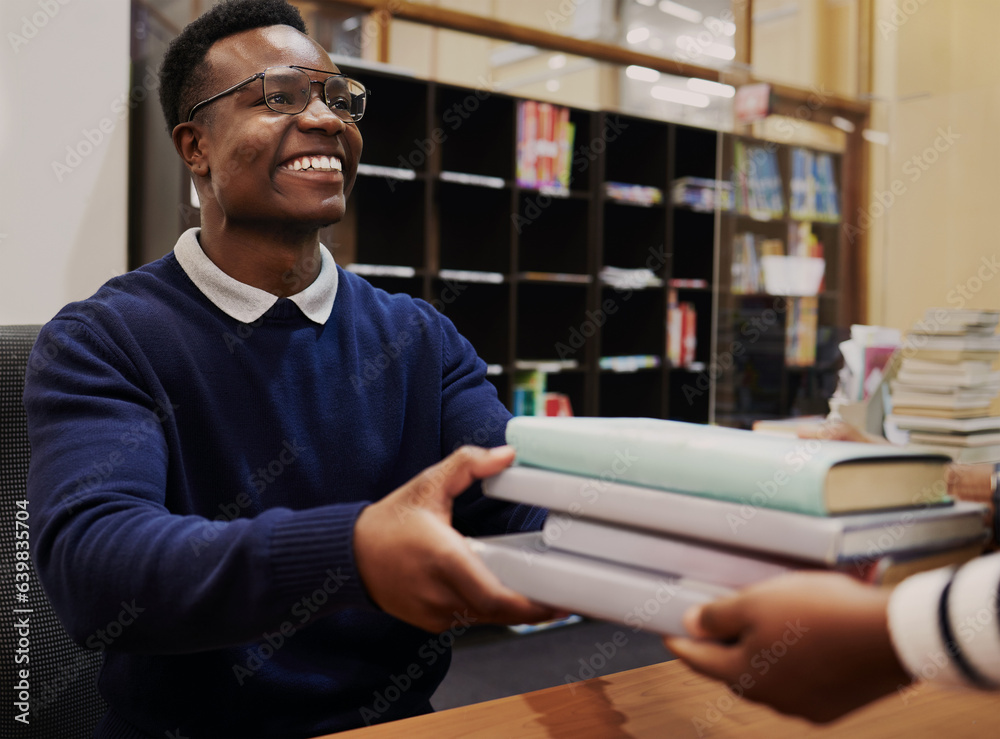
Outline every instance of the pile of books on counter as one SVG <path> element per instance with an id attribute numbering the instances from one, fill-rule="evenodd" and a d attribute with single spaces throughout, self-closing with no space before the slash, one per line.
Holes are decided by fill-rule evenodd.
<path id="1" fill-rule="evenodd" d="M 1000 462 L 1000 416 L 996 415 L 996 401 L 1000 391 L 1000 372 L 994 368 L 1000 355 L 1000 336 L 995 333 L 1000 317 L 999 311 L 929 309 L 924 318 L 908 332 L 898 372 L 890 383 L 893 410 L 889 420 L 898 428 L 908 432 L 909 446 L 921 450 L 948 453 L 956 462 Z"/>
<path id="2" fill-rule="evenodd" d="M 681 619 L 687 608 L 771 577 L 797 570 L 837 570 L 871 583 L 889 585 L 915 572 L 965 561 L 981 553 L 986 537 L 983 506 L 947 498 L 944 479 L 948 457 L 884 445 L 793 439 L 733 429 L 642 418 L 514 418 L 508 423 L 507 440 L 517 451 L 516 465 L 483 482 L 486 496 L 550 508 L 544 531 L 469 540 L 501 582 L 534 600 L 570 612 L 665 634 L 684 634 Z"/>

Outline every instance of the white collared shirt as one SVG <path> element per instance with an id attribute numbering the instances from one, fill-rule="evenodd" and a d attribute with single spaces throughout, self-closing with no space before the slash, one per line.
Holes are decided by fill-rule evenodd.
<path id="1" fill-rule="evenodd" d="M 198 238 L 201 229 L 196 227 L 187 230 L 179 238 L 174 248 L 174 253 L 181 267 L 196 286 L 210 301 L 226 314 L 243 323 L 252 323 L 260 318 L 280 299 L 271 293 L 238 281 L 224 272 L 204 253 Z M 288 297 L 313 322 L 323 325 L 331 315 L 339 281 L 337 268 L 332 255 L 324 245 L 320 244 L 321 266 L 318 276 L 306 289 Z"/>

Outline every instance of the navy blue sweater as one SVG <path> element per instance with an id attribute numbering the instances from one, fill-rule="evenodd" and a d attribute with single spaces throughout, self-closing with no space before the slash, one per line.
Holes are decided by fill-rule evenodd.
<path id="1" fill-rule="evenodd" d="M 99 736 L 282 737 L 310 736 L 424 712 L 450 661 L 452 634 L 432 635 L 387 616 L 370 601 L 354 565 L 352 537 L 355 520 L 365 505 L 386 495 L 463 443 L 501 445 L 508 415 L 485 376 L 485 365 L 449 322 L 424 301 L 387 294 L 342 269 L 332 315 L 324 326 L 310 322 L 290 300 L 280 299 L 256 325 L 238 323 L 201 294 L 172 255 L 109 282 L 90 299 L 67 306 L 43 329 L 30 361 L 25 396 L 33 454 L 28 483 L 33 525 L 33 557 L 45 590 L 75 640 L 105 652 L 99 687 L 111 706 Z M 478 535 L 539 528 L 543 512 L 485 499 L 476 485 L 455 501 L 454 524 L 463 534 Z M 455 634 L 467 628 L 463 614 L 456 614 Z"/>

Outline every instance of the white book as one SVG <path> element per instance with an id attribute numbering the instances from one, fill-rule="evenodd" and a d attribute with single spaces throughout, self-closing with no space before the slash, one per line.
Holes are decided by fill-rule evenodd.
<path id="1" fill-rule="evenodd" d="M 756 555 L 732 551 L 631 527 L 627 527 L 557 512 L 550 512 L 543 529 L 543 540 L 553 549 L 604 559 L 621 564 L 680 575 L 697 580 L 734 588 L 740 588 L 775 576 L 802 569 L 804 565 Z"/>
<path id="2" fill-rule="evenodd" d="M 719 500 L 516 465 L 483 481 L 483 491 L 489 497 L 540 506 L 572 515 L 646 529 L 751 552 L 831 566 L 861 558 L 963 543 L 983 537 L 983 505 L 961 501 L 948 504 L 833 516 L 814 516 Z M 926 499 L 920 490 L 914 490 L 914 507 Z"/>
<path id="3" fill-rule="evenodd" d="M 985 335 L 969 335 L 955 336 L 924 334 L 909 334 L 904 340 L 904 345 L 918 349 L 950 351 L 1000 352 L 1000 335 L 993 334 Z"/>
<path id="4" fill-rule="evenodd" d="M 933 394 L 899 391 L 895 391 L 891 394 L 893 406 L 903 406 L 915 408 L 950 409 L 955 409 L 959 410 L 989 408 L 994 395 L 974 395 L 954 393 L 941 393 Z"/>
<path id="5" fill-rule="evenodd" d="M 683 614 L 692 606 L 708 602 L 732 593 L 730 589 L 664 573 L 629 567 L 598 559 L 552 550 L 545 544 L 540 531 L 468 540 L 473 550 L 504 585 L 538 603 L 593 618 L 610 621 L 665 635 L 687 635 L 682 623 Z"/>
<path id="6" fill-rule="evenodd" d="M 904 357 L 900 365 L 900 371 L 923 373 L 971 375 L 991 373 L 992 363 L 988 361 L 976 360 L 970 360 L 951 362 Z"/>
<path id="7" fill-rule="evenodd" d="M 890 414 L 886 420 L 901 429 L 937 431 L 950 431 L 962 433 L 968 433 L 995 430 L 1000 430 L 1000 416 L 992 416 L 964 419 L 941 418 L 922 416 L 914 416 L 903 414 Z"/>
<path id="8" fill-rule="evenodd" d="M 954 446 L 965 447 L 979 447 L 993 445 L 1000 445 L 1000 432 L 979 432 L 967 434 L 914 431 L 910 432 L 909 442 L 917 444 Z"/>
<path id="9" fill-rule="evenodd" d="M 954 387 L 963 388 L 989 388 L 1000 392 L 1000 372 L 966 373 L 961 374 L 955 373 L 950 374 L 946 373 L 916 372 L 900 370 L 896 376 L 896 383 L 925 387 L 932 386 L 946 388 Z"/>
<path id="10" fill-rule="evenodd" d="M 991 398 L 995 396 L 1000 388 L 1000 384 L 987 384 L 967 386 L 960 386 L 956 384 L 922 384 L 918 382 L 899 380 L 892 380 L 890 384 L 891 393 L 921 393 L 940 396 L 952 395 L 963 397 L 984 397 Z"/>

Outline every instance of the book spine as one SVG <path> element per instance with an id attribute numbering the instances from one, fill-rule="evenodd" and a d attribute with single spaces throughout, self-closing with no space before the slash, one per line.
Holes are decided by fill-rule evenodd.
<path id="1" fill-rule="evenodd" d="M 692 606 L 708 602 L 731 592 L 725 588 L 692 582 L 660 573 L 647 572 L 611 563 L 549 550 L 540 539 L 518 535 L 469 540 L 472 548 L 503 584 L 535 601 L 582 615 L 623 624 L 661 634 L 686 635 L 682 622 L 684 613 Z"/>
<path id="2" fill-rule="evenodd" d="M 669 536 L 575 517 L 564 513 L 550 513 L 543 528 L 543 539 L 553 549 L 595 557 L 622 564 L 662 572 L 729 587 L 738 588 L 805 567 L 805 563 L 793 564 L 769 560 L 751 555 L 732 552 L 716 547 L 678 540 Z"/>

